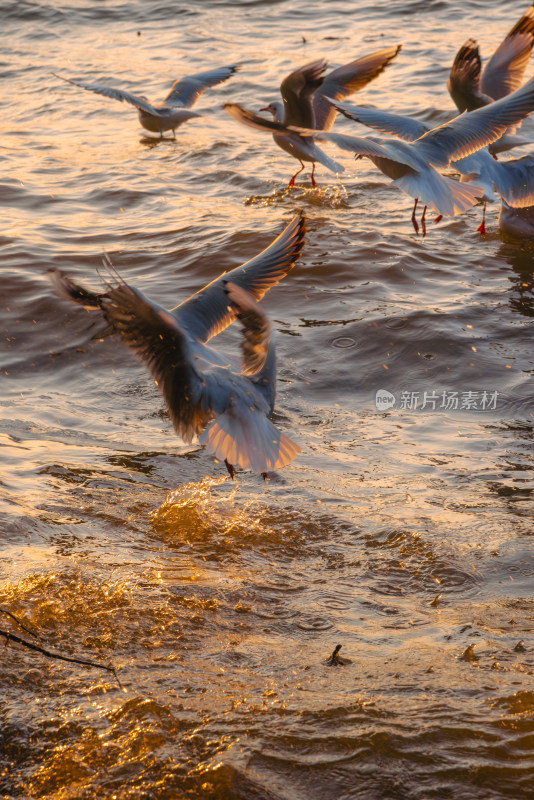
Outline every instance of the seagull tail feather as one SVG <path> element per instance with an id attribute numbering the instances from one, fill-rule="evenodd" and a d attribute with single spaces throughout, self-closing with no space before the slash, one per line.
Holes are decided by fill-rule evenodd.
<path id="1" fill-rule="evenodd" d="M 221 460 L 226 459 L 230 464 L 260 472 L 266 472 L 284 467 L 296 457 L 301 448 L 282 432 L 265 416 L 259 411 L 237 416 L 228 411 L 213 420 L 201 435 L 199 441 L 206 446 L 207 451 L 212 453 Z"/>
<path id="2" fill-rule="evenodd" d="M 425 176 L 425 180 L 421 180 L 419 175 L 408 174 L 397 179 L 393 183 L 408 194 L 419 199 L 420 204 L 425 205 L 444 216 L 455 216 L 464 212 L 473 206 L 484 194 L 483 190 L 478 187 L 449 178 L 434 171 Z"/>

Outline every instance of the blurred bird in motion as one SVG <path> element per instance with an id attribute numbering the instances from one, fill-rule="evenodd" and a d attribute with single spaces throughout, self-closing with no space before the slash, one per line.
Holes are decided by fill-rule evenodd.
<path id="1" fill-rule="evenodd" d="M 503 201 L 500 209 L 498 222 L 499 230 L 506 235 L 523 239 L 527 238 L 530 239 L 534 238 L 534 205 L 523 207 L 512 207 L 508 205 Z"/>
<path id="2" fill-rule="evenodd" d="M 269 419 L 274 409 L 276 373 L 275 334 L 257 301 L 291 270 L 301 254 L 306 228 L 304 218 L 299 213 L 271 245 L 250 261 L 222 275 L 175 308 L 167 311 L 121 280 L 115 286 L 108 283 L 103 293 L 97 294 L 78 285 L 57 269 L 49 270 L 49 276 L 58 294 L 89 309 L 100 309 L 113 330 L 147 367 L 164 397 L 175 431 L 188 443 L 196 435 L 209 452 L 225 462 L 232 478 L 237 466 L 263 473 L 287 466 L 302 449 L 277 428 Z M 241 368 L 233 371 L 227 360 L 206 344 L 229 325 L 238 318 L 243 327 Z"/>
<path id="3" fill-rule="evenodd" d="M 468 39 L 457 53 L 452 66 L 447 84 L 450 95 L 460 112 L 471 111 L 489 104 L 504 97 L 520 88 L 534 43 L 534 3 L 527 10 L 501 43 L 487 63 L 483 71 L 478 43 L 473 39 Z"/>
<path id="4" fill-rule="evenodd" d="M 485 218 L 486 202 L 502 201 L 510 208 L 522 208 L 534 205 L 534 154 L 506 161 L 498 161 L 491 156 L 488 148 L 483 148 L 467 156 L 451 162 L 450 166 L 461 174 L 460 181 L 482 190 L 479 195 L 483 196 L 484 205 L 483 220 L 477 230 L 485 235 Z M 415 118 L 383 111 L 370 107 L 350 105 L 345 103 L 342 109 L 347 117 L 383 134 L 390 135 L 407 142 L 415 142 L 431 130 L 429 126 Z"/>
<path id="5" fill-rule="evenodd" d="M 291 126 L 320 130 L 331 130 L 337 112 L 325 98 L 342 99 L 361 89 L 380 74 L 397 55 L 402 47 L 398 45 L 371 54 L 336 69 L 325 76 L 327 62 L 322 59 L 310 63 L 293 71 L 281 82 L 280 91 L 284 102 L 276 101 L 261 109 L 272 114 L 273 122 L 259 116 L 237 104 L 226 104 L 225 109 L 230 115 L 243 124 L 263 132 L 271 133 L 276 144 L 300 162 L 301 167 L 291 178 L 288 185 L 293 187 L 296 178 L 305 168 L 304 161 L 312 162 L 311 184 L 316 189 L 315 164 L 319 162 L 334 172 L 342 172 L 344 168 L 320 149 L 313 140 L 300 136 L 298 132 L 291 130 Z"/>
<path id="6" fill-rule="evenodd" d="M 221 67 L 186 77 L 174 82 L 170 91 L 161 105 L 152 105 L 144 95 L 136 95 L 126 91 L 101 85 L 78 82 L 53 73 L 55 77 L 59 78 L 80 88 L 133 105 L 137 109 L 140 122 L 145 129 L 153 133 L 158 133 L 163 139 L 163 133 L 168 130 L 172 130 L 174 138 L 176 129 L 186 121 L 203 115 L 190 109 L 206 89 L 217 85 L 227 80 L 238 70 L 239 65 Z"/>
<path id="7" fill-rule="evenodd" d="M 450 71 L 447 87 L 452 99 L 461 113 L 482 107 L 504 97 L 520 88 L 534 43 L 534 3 L 513 27 L 482 70 L 482 64 L 478 43 L 473 39 L 468 39 L 457 53 Z M 519 135 L 513 129 L 503 133 L 489 148 L 491 154 L 497 159 L 497 154 L 516 147 L 534 143 L 531 138 Z"/>
<path id="8" fill-rule="evenodd" d="M 308 135 L 320 141 L 332 141 L 343 149 L 355 153 L 356 158 L 368 157 L 400 189 L 415 198 L 411 220 L 417 233 L 419 228 L 415 215 L 419 201 L 425 204 L 421 220 L 424 236 L 426 232 L 425 216 L 427 207 L 434 208 L 439 216 L 454 216 L 465 211 L 483 197 L 484 190 L 475 185 L 460 182 L 440 174 L 436 168 L 442 168 L 476 153 L 496 140 L 510 127 L 522 121 L 534 109 L 534 78 L 512 94 L 493 103 L 461 115 L 446 123 L 430 130 L 421 129 L 419 121 L 411 120 L 401 125 L 394 115 L 384 114 L 374 127 L 394 133 L 402 139 L 349 136 L 327 132 L 309 131 Z M 372 110 L 332 100 L 333 105 L 348 118 L 369 123 Z"/>

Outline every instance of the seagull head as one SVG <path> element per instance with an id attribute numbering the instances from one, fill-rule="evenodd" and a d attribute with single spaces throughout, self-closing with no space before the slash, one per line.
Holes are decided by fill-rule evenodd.
<path id="1" fill-rule="evenodd" d="M 258 109 L 262 112 L 268 112 L 272 114 L 274 121 L 278 122 L 282 122 L 284 117 L 284 108 L 282 103 L 278 102 L 271 102 L 265 107 Z"/>

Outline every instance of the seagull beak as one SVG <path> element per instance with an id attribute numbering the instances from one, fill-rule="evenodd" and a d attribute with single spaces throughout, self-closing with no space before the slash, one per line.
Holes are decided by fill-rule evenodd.
<path id="1" fill-rule="evenodd" d="M 269 107 L 264 107 L 259 109 L 260 112 L 268 112 L 270 111 Z"/>

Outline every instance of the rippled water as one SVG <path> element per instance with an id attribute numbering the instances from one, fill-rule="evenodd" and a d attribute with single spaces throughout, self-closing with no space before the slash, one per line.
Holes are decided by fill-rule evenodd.
<path id="1" fill-rule="evenodd" d="M 532 382 L 533 246 L 499 236 L 496 207 L 488 210 L 488 237 L 479 237 L 480 208 L 431 228 L 423 241 L 410 227 L 411 202 L 367 163 L 329 151 L 347 167 L 340 181 L 319 167 L 319 190 L 311 190 L 308 172 L 292 192 L 284 188 L 296 164 L 268 138 L 239 126 L 221 111 L 229 99 L 256 110 L 276 97 L 280 79 L 293 67 L 324 55 L 335 66 L 382 47 L 403 43 L 401 55 L 358 99 L 439 123 L 453 114 L 444 83 L 457 46 L 469 35 L 477 35 L 486 58 L 525 8 L 513 2 L 332 1 L 184 2 L 37 3 L 24 1 L 3 3 L 1 194 L 3 200 L 0 383 L 0 605 L 40 632 L 43 646 L 117 667 L 124 692 L 108 673 L 44 659 L 12 643 L 3 652 L 0 674 L 0 791 L 5 798 L 181 798 L 427 800 L 431 798 L 531 798 L 534 778 L 532 482 L 534 414 Z M 97 287 L 101 253 L 107 251 L 125 279 L 170 307 L 222 272 L 260 252 L 300 208 L 308 218 L 307 242 L 301 262 L 263 302 L 279 333 L 278 424 L 303 445 L 298 460 L 265 483 L 256 474 L 242 473 L 236 486 L 202 449 L 180 443 L 146 372 L 94 317 L 54 296 L 44 274 L 53 265 Z M 162 99 L 173 79 L 204 67 L 240 62 L 242 71 L 199 101 L 207 116 L 184 125 L 173 142 L 144 139 L 134 109 L 61 83 L 51 73 L 114 85 Z M 485 390 L 496 408 L 453 410 L 440 409 L 443 394 L 477 392 L 478 405 Z M 395 408 L 377 412 L 374 395 L 381 388 L 396 395 Z M 346 663 L 333 668 L 325 663 L 338 642 Z M 221 345 L 238 346 L 238 329 L 221 335 Z M 6 615 L 0 615 L 0 628 L 23 635 Z M 418 393 L 418 408 L 407 408 L 402 393 Z M 343 118 L 336 129 L 360 134 L 360 129 Z M 440 398 L 421 409 L 424 391 Z"/>

